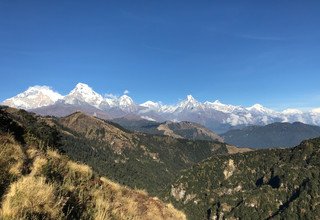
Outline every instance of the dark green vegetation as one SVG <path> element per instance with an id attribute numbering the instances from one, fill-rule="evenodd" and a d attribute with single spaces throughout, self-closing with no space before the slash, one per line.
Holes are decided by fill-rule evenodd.
<path id="1" fill-rule="evenodd" d="M 186 214 L 192 219 L 206 218 L 221 219 L 320 219 L 320 139 L 314 139 L 302 142 L 299 146 L 291 149 L 282 149 L 262 150 L 245 153 L 226 156 L 215 156 L 181 173 L 181 176 L 167 193 L 168 198 L 178 207 L 185 210 Z"/>
<path id="2" fill-rule="evenodd" d="M 115 181 L 133 188 L 145 189 L 153 196 L 157 196 L 173 203 L 177 207 L 184 210 L 190 219 L 320 219 L 320 199 L 320 139 L 305 141 L 297 147 L 290 149 L 259 150 L 245 153 L 229 155 L 226 145 L 216 141 L 196 141 L 161 135 L 154 135 L 131 132 L 114 123 L 88 116 L 78 112 L 64 118 L 42 117 L 20 110 L 9 108 L 0 108 L 0 133 L 10 133 L 9 137 L 0 135 L 2 146 L 10 146 L 3 151 L 7 156 L 0 156 L 0 197 L 7 198 L 5 194 L 13 183 L 21 177 L 20 185 L 35 181 L 39 186 L 43 185 L 54 207 L 66 207 L 62 213 L 59 208 L 54 212 L 47 212 L 52 218 L 61 215 L 69 215 L 79 219 L 78 212 L 84 218 L 99 214 L 116 215 L 111 211 L 117 207 L 102 206 L 107 203 L 99 199 L 105 198 L 104 191 L 95 191 L 101 189 L 102 183 L 98 175 L 104 175 Z M 123 189 L 118 195 L 117 187 L 105 180 L 106 188 L 114 190 L 109 200 L 115 195 L 119 198 L 134 194 L 133 198 L 140 198 L 139 200 L 127 198 L 135 204 L 143 203 L 145 199 L 141 200 L 142 195 L 136 192 L 129 193 Z M 66 155 L 75 161 L 83 162 L 93 167 L 93 171 L 86 166 L 67 160 Z M 3 213 L 15 213 L 15 209 L 2 205 Z M 130 204 L 117 214 L 129 213 Z M 60 198 L 69 198 L 68 203 L 59 204 Z M 102 212 L 97 211 L 100 206 L 104 207 Z M 76 178 L 82 175 L 85 180 Z M 42 181 L 43 175 L 48 182 Z M 130 212 L 136 214 L 135 208 Z M 52 192 L 54 188 L 58 194 Z M 8 198 L 15 198 L 14 194 Z"/>
<path id="3" fill-rule="evenodd" d="M 0 116 L 0 219 L 6 220 L 17 219 L 37 220 L 90 219 L 100 220 L 111 219 L 146 219 L 150 220 L 159 219 L 185 219 L 185 215 L 181 212 L 174 209 L 171 205 L 165 204 L 158 199 L 154 199 L 144 192 L 130 189 L 113 182 L 106 178 L 99 175 L 86 165 L 72 161 L 67 156 L 60 153 L 63 142 L 63 138 L 57 129 L 48 125 L 52 119 L 38 117 L 21 110 L 11 109 L 0 109 Z"/>
<path id="4" fill-rule="evenodd" d="M 302 141 L 307 139 L 319 137 L 320 135 L 320 127 L 311 125 L 304 124 L 299 122 L 293 123 L 275 123 L 264 126 L 251 126 L 240 129 L 231 130 L 221 135 L 227 143 L 243 147 L 261 148 L 280 147 L 292 147 L 298 145 Z"/>
<path id="5" fill-rule="evenodd" d="M 169 183 L 176 178 L 179 171 L 188 167 L 218 153 L 223 154 L 227 153 L 226 145 L 219 142 L 199 141 L 194 141 L 182 139 L 178 139 L 166 136 L 130 133 L 122 128 L 111 123 L 87 116 L 81 113 L 76 113 L 57 121 L 56 120 L 59 130 L 68 132 L 73 135 L 64 135 L 62 138 L 62 148 L 69 156 L 75 160 L 81 161 L 93 167 L 101 174 L 107 176 L 113 180 L 122 184 L 135 188 L 145 189 L 151 194 L 156 195 L 161 191 L 167 187 Z M 74 121 L 74 123 L 69 124 L 70 121 Z"/>
<path id="6" fill-rule="evenodd" d="M 201 141 L 194 141 L 182 139 L 176 139 L 168 136 L 140 134 L 132 133 L 113 123 L 108 122 L 80 113 L 76 113 L 64 118 L 41 117 L 22 110 L 9 109 L 1 111 L 2 115 L 6 115 L 26 127 L 29 140 L 37 141 L 41 140 L 40 146 L 53 146 L 61 151 L 66 153 L 71 159 L 85 163 L 90 166 L 101 175 L 103 175 L 115 181 L 133 188 L 145 189 L 153 195 L 157 195 L 161 191 L 176 178 L 180 170 L 185 169 L 215 154 L 227 154 L 227 149 L 225 144 L 219 142 Z"/>

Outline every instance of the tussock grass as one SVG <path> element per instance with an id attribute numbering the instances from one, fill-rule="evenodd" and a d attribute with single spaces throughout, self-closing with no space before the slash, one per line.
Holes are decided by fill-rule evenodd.
<path id="1" fill-rule="evenodd" d="M 10 183 L 14 181 L 22 175 L 24 166 L 25 157 L 21 148 L 18 143 L 14 140 L 13 136 L 9 134 L 4 134 L 0 135 L 0 199 L 1 199 Z M 1 200 L 0 203 L 1 205 Z"/>
<path id="2" fill-rule="evenodd" d="M 23 150 L 21 145 L 16 142 L 12 136 L 0 134 L 0 162 L 1 168 L 0 178 L 2 174 L 9 174 L 13 176 L 9 182 L 7 179 L 8 175 L 2 176 L 5 183 L 1 185 L 4 190 L 0 196 L 5 193 L 0 202 L 1 207 L 0 212 L 0 219 L 93 219 L 97 220 L 118 219 L 129 219 L 136 220 L 144 219 L 148 220 L 173 219 L 186 219 L 185 215 L 169 204 L 165 204 L 156 198 L 152 198 L 143 190 L 134 190 L 116 183 L 104 177 L 98 177 L 89 166 L 76 162 L 70 160 L 64 155 L 59 154 L 58 151 L 50 149 L 43 150 L 36 147 L 28 147 Z M 28 172 L 22 172 L 23 169 L 28 170 Z"/>
<path id="3" fill-rule="evenodd" d="M 30 175 L 34 176 L 41 175 L 43 172 L 43 168 L 47 165 L 48 161 L 44 156 L 39 156 L 35 158 L 33 162 L 31 171 Z"/>
<path id="4" fill-rule="evenodd" d="M 9 190 L 4 199 L 2 207 L 2 212 L 3 218 L 8 219 L 23 219 L 27 218 L 50 219 L 57 219 L 62 217 L 60 211 L 62 207 L 61 200 L 56 196 L 55 187 L 51 184 L 46 184 L 44 178 L 40 177 L 36 178 L 31 176 L 26 176 L 13 183 L 9 188 Z"/>
<path id="5" fill-rule="evenodd" d="M 39 150 L 34 147 L 29 147 L 26 152 L 28 157 L 28 158 L 33 159 L 37 156 L 39 155 Z"/>
<path id="6" fill-rule="evenodd" d="M 21 176 L 22 174 L 23 163 L 25 159 L 25 157 L 20 145 L 14 140 L 13 136 L 9 134 L 5 134 L 0 136 L 0 166 L 1 172 L 8 172 L 13 175 L 17 176 Z"/>
<path id="7" fill-rule="evenodd" d="M 137 220 L 144 219 L 148 220 L 173 219 L 186 219 L 186 217 L 183 213 L 176 210 L 174 208 L 171 204 L 165 204 L 156 198 L 149 197 L 145 191 L 138 191 L 130 189 L 126 187 L 121 186 L 105 178 L 100 178 L 103 183 L 101 187 L 95 191 L 94 190 L 93 196 L 95 200 L 95 220 L 112 219 L 128 219 Z"/>
<path id="8" fill-rule="evenodd" d="M 47 151 L 47 155 L 51 158 L 57 159 L 61 159 L 62 156 L 59 154 L 57 150 L 48 149 Z"/>
<path id="9" fill-rule="evenodd" d="M 89 166 L 82 164 L 77 163 L 72 161 L 68 161 L 67 164 L 69 170 L 69 174 L 72 179 L 80 179 L 84 181 L 90 180 L 93 174 L 92 170 Z"/>

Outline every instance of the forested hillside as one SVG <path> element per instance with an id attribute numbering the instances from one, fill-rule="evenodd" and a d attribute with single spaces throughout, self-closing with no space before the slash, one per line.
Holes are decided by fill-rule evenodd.
<path id="1" fill-rule="evenodd" d="M 69 219 L 95 219 L 99 220 L 112 219 L 186 219 L 185 215 L 169 204 L 165 204 L 156 198 L 152 198 L 145 192 L 141 190 L 134 190 L 119 184 L 99 175 L 88 166 L 71 160 L 61 152 L 59 141 L 59 133 L 40 119 L 23 111 L 8 108 L 6 111 L 0 110 L 0 219 Z"/>
<path id="2" fill-rule="evenodd" d="M 313 139 L 303 142 L 298 146 L 291 149 L 276 149 L 252 151 L 247 153 L 224 156 L 213 156 L 212 158 L 198 164 L 187 170 L 182 172 L 170 190 L 167 191 L 167 196 L 178 207 L 184 210 L 191 219 L 207 218 L 212 219 L 320 219 L 320 164 L 319 160 L 320 156 L 320 139 Z"/>

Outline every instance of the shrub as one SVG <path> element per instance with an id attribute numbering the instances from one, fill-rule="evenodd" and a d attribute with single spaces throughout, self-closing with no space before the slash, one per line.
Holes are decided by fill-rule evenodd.
<path id="1" fill-rule="evenodd" d="M 144 192 L 129 189 L 113 182 L 105 178 L 101 178 L 102 183 L 103 182 L 102 186 L 93 193 L 93 197 L 95 200 L 95 214 L 94 218 L 97 220 L 110 219 L 131 219 L 135 220 L 142 219 L 150 220 L 171 219 L 186 219 L 186 216 L 182 212 L 175 210 L 171 204 L 164 204 L 156 198 L 151 198 Z"/>

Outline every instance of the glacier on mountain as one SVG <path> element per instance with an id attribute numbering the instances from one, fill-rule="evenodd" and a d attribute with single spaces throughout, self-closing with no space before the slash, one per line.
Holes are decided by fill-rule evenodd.
<path id="1" fill-rule="evenodd" d="M 86 111 L 91 105 L 90 112 L 98 111 L 106 117 L 121 117 L 127 114 L 133 114 L 145 119 L 150 120 L 163 121 L 167 120 L 188 121 L 195 122 L 206 126 L 214 130 L 222 130 L 237 126 L 250 125 L 263 125 L 275 122 L 293 122 L 297 121 L 309 124 L 320 125 L 320 108 L 307 111 L 303 111 L 295 109 L 287 109 L 281 112 L 266 108 L 260 104 L 255 104 L 249 107 L 231 105 L 222 103 L 218 100 L 212 102 L 208 101 L 202 102 L 197 101 L 192 95 L 188 95 L 185 100 L 180 101 L 175 105 L 165 105 L 160 102 L 147 101 L 141 104 L 135 103 L 131 97 L 127 93 L 120 96 L 106 95 L 105 97 L 96 92 L 89 86 L 83 83 L 78 83 L 70 93 L 64 96 L 54 91 L 49 86 L 37 86 L 29 87 L 26 91 L 19 94 L 2 102 L 3 105 L 35 111 L 37 109 L 45 107 L 54 115 L 54 108 L 50 109 L 50 106 L 57 108 L 66 104 L 70 113 L 71 105 L 76 107 L 73 109 L 78 109 L 82 106 L 87 106 L 81 110 Z"/>

